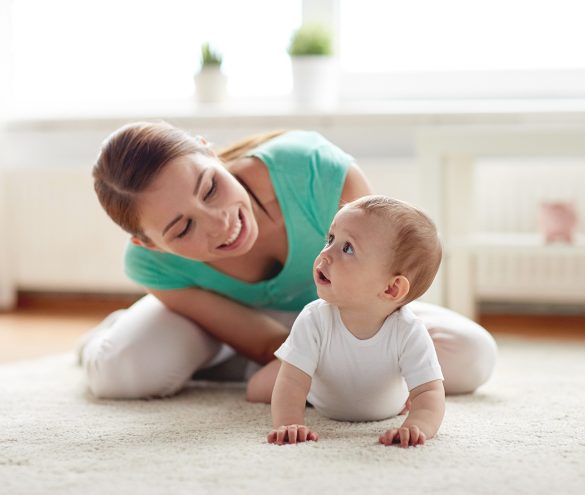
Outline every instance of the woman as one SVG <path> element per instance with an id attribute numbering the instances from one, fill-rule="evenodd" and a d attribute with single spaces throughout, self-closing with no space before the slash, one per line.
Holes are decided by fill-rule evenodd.
<path id="1" fill-rule="evenodd" d="M 80 353 L 93 395 L 103 398 L 134 398 L 167 396 L 179 391 L 198 369 L 217 370 L 236 353 L 262 365 L 274 359 L 273 353 L 285 339 L 296 316 L 303 306 L 316 298 L 311 266 L 325 239 L 331 219 L 341 204 L 372 192 L 368 182 L 351 157 L 315 132 L 275 132 L 243 141 L 217 155 L 203 137 L 194 138 L 169 124 L 134 123 L 118 130 L 105 141 L 93 171 L 98 199 L 110 217 L 131 235 L 125 261 L 127 275 L 150 293 L 125 311 L 112 314 L 88 339 Z M 451 311 L 415 301 L 410 308 L 425 322 L 433 339 L 445 378 L 447 393 L 471 392 L 490 377 L 495 363 L 496 347 L 489 333 L 475 323 Z"/>

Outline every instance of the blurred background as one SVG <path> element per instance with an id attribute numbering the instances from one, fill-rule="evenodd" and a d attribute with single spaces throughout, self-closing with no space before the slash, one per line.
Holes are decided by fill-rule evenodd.
<path id="1" fill-rule="evenodd" d="M 1 360 L 27 356 L 14 345 L 24 335 L 31 335 L 23 347 L 47 352 L 60 332 L 67 345 L 111 310 L 131 303 L 145 292 L 124 278 L 122 257 L 127 238 L 101 211 L 92 189 L 91 168 L 103 140 L 120 125 L 137 120 L 163 120 L 204 136 L 220 147 L 249 134 L 279 128 L 315 129 L 355 157 L 378 192 L 420 204 L 437 220 L 447 245 L 446 265 L 426 299 L 451 307 L 485 323 L 490 315 L 510 315 L 503 327 L 534 329 L 538 321 L 557 322 L 557 332 L 585 333 L 585 39 L 582 23 L 585 7 L 579 0 L 387 0 L 248 0 L 82 1 L 0 0 L 0 350 Z"/>

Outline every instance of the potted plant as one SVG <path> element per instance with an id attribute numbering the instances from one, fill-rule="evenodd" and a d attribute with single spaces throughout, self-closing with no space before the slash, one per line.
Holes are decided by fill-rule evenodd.
<path id="1" fill-rule="evenodd" d="M 336 106 L 338 98 L 338 79 L 337 62 L 333 54 L 332 34 L 325 26 L 318 24 L 304 24 L 293 33 L 288 50 L 291 59 L 293 75 L 293 91 L 296 102 L 300 105 L 321 108 Z"/>
<path id="2" fill-rule="evenodd" d="M 208 103 L 215 103 L 223 101 L 226 97 L 227 93 L 227 78 L 221 70 L 223 59 L 222 54 L 211 46 L 207 41 L 201 45 L 200 65 L 201 65 L 199 72 L 195 76 L 196 91 L 199 102 Z"/>

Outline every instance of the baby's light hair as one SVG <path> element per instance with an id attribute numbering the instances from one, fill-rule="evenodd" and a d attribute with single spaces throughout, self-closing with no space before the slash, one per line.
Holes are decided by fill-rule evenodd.
<path id="1" fill-rule="evenodd" d="M 386 220 L 394 233 L 390 242 L 388 258 L 392 276 L 403 275 L 409 280 L 410 286 L 409 292 L 401 305 L 406 304 L 420 297 L 427 291 L 434 279 L 440 266 L 442 255 L 442 248 L 435 224 L 426 213 L 412 205 L 402 201 L 381 195 L 365 196 L 346 204 L 343 208 L 354 208 L 362 210 L 367 214 L 374 214 Z"/>

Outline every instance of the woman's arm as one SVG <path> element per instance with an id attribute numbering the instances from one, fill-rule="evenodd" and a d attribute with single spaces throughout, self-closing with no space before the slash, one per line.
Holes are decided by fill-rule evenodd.
<path id="1" fill-rule="evenodd" d="M 217 339 L 233 347 L 236 351 L 261 364 L 265 364 L 275 359 L 273 354 L 284 341 L 290 330 L 279 322 L 259 311 L 207 290 L 194 288 L 171 290 L 149 290 L 152 294 L 170 309 L 192 320 L 208 333 Z"/>
<path id="2" fill-rule="evenodd" d="M 340 207 L 344 205 L 345 203 L 350 202 L 360 197 L 372 194 L 372 189 L 363 171 L 354 163 L 352 163 L 349 168 L 341 195 L 340 203 Z"/>

